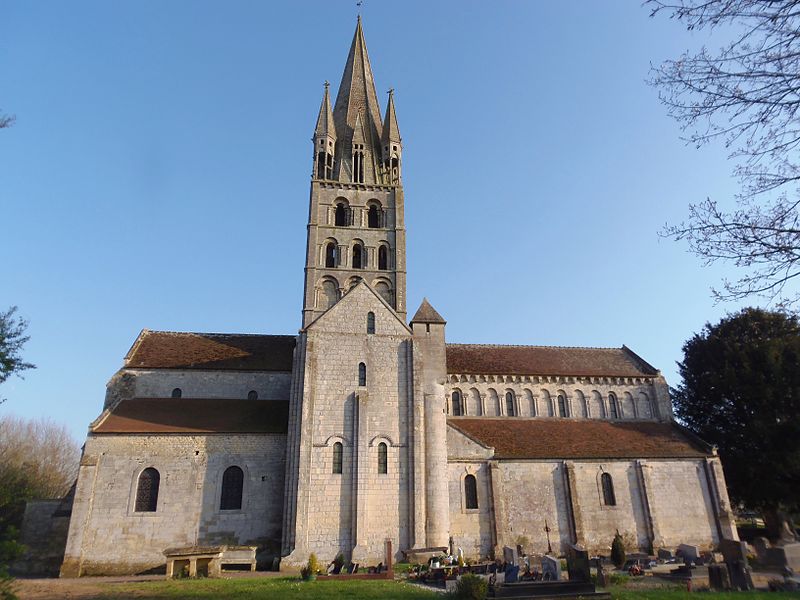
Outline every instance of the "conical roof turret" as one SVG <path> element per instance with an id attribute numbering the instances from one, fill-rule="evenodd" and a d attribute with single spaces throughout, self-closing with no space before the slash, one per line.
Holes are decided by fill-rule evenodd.
<path id="1" fill-rule="evenodd" d="M 324 85 L 324 94 L 315 128 L 314 138 L 329 136 L 336 140 L 336 130 L 335 130 L 333 114 L 330 101 L 329 90 L 329 83 L 326 81 Z"/>
<path id="2" fill-rule="evenodd" d="M 375 88 L 374 79 L 369 60 L 360 15 L 359 17 L 333 111 L 334 120 L 339 138 L 350 140 L 360 111 L 366 136 L 366 140 L 373 143 L 379 141 L 382 128 L 379 105 Z"/>
<path id="3" fill-rule="evenodd" d="M 384 117 L 383 130 L 381 140 L 384 145 L 388 143 L 394 142 L 398 144 L 401 143 L 401 139 L 395 111 L 394 100 L 393 101 L 394 90 L 390 88 L 385 118 Z"/>

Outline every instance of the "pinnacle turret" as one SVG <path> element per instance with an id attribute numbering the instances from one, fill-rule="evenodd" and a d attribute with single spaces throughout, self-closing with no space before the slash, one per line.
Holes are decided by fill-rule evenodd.
<path id="1" fill-rule="evenodd" d="M 381 139 L 384 146 L 390 143 L 401 144 L 401 139 L 395 111 L 394 100 L 393 101 L 394 90 L 390 89 L 388 93 L 388 100 Z"/>
<path id="2" fill-rule="evenodd" d="M 314 138 L 329 136 L 336 140 L 336 130 L 335 130 L 333 114 L 330 101 L 329 88 L 330 84 L 326 81 L 324 85 L 324 93 L 315 129 Z"/>

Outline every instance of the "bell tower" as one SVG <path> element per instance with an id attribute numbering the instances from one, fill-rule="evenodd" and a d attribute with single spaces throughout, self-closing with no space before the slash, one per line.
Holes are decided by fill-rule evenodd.
<path id="1" fill-rule="evenodd" d="M 385 116 L 382 120 L 361 22 L 360 15 L 334 105 L 332 109 L 327 81 L 313 137 L 314 145 L 308 228 L 303 314 L 304 328 L 331 307 L 361 280 L 370 285 L 405 321 L 406 315 L 406 284 L 404 202 L 401 174 L 402 143 L 395 113 L 393 91 L 389 92 Z"/>

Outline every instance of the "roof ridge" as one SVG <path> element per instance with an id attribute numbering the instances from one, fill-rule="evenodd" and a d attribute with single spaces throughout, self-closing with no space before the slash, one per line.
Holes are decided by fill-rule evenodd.
<path id="1" fill-rule="evenodd" d="M 264 337 L 289 337 L 293 338 L 297 335 L 291 334 L 273 334 L 251 333 L 235 333 L 213 332 L 184 331 L 162 330 L 157 330 L 145 329 L 141 332 L 144 334 L 156 334 L 179 335 L 219 336 L 233 336 Z"/>
<path id="2" fill-rule="evenodd" d="M 481 347 L 522 348 L 542 348 L 565 349 L 576 349 L 622 351 L 625 347 L 606 347 L 584 346 L 568 346 L 546 345 L 520 344 L 491 344 L 469 343 L 447 343 L 446 346 L 474 346 Z"/>

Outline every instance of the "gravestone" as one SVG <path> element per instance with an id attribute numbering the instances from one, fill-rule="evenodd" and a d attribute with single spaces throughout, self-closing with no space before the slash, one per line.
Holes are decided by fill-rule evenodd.
<path id="1" fill-rule="evenodd" d="M 710 589 L 716 591 L 729 591 L 731 588 L 728 569 L 725 564 L 714 564 L 708 566 L 709 584 Z"/>
<path id="2" fill-rule="evenodd" d="M 551 581 L 559 581 L 561 578 L 561 569 L 559 560 L 550 556 L 544 555 L 541 562 L 542 568 L 542 575 L 544 580 Z"/>
<path id="3" fill-rule="evenodd" d="M 770 547 L 768 540 L 764 537 L 755 537 L 752 544 L 754 548 L 759 561 L 764 563 L 768 562 L 767 556 L 767 552 Z"/>
<path id="4" fill-rule="evenodd" d="M 504 561 L 506 564 L 517 565 L 518 563 L 518 557 L 517 550 L 508 546 L 504 546 L 503 551 Z"/>
<path id="5" fill-rule="evenodd" d="M 579 546 L 570 544 L 567 549 L 567 568 L 570 581 L 587 582 L 591 580 L 590 566 L 588 552 L 584 550 Z"/>
<path id="6" fill-rule="evenodd" d="M 677 550 L 683 558 L 685 564 L 693 563 L 697 562 L 698 557 L 700 553 L 698 547 L 696 546 L 684 544 L 680 544 Z"/>
<path id="7" fill-rule="evenodd" d="M 750 569 L 747 558 L 747 543 L 733 540 L 724 539 L 720 542 L 719 547 L 729 571 L 730 581 L 732 588 L 739 590 L 746 591 L 754 589 Z"/>
<path id="8" fill-rule="evenodd" d="M 658 549 L 657 554 L 658 559 L 663 560 L 669 560 L 673 558 L 675 558 L 674 557 L 673 553 L 669 550 L 667 549 L 662 548 Z"/>
<path id="9" fill-rule="evenodd" d="M 766 562 L 771 565 L 780 569 L 789 569 L 795 573 L 800 573 L 800 543 L 791 543 L 786 545 L 768 548 L 766 554 Z"/>
<path id="10" fill-rule="evenodd" d="M 597 563 L 596 586 L 598 587 L 605 588 L 607 585 L 607 576 L 605 572 L 601 561 Z"/>

